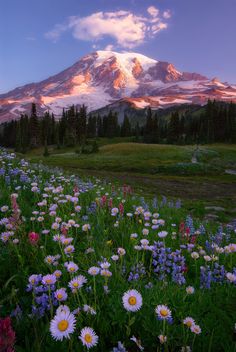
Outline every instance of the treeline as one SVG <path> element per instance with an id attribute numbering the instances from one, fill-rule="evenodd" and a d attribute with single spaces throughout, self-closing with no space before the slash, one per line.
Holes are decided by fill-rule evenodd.
<path id="1" fill-rule="evenodd" d="M 147 111 L 146 122 L 143 129 L 143 141 L 147 143 L 162 143 L 177 144 L 206 143 L 222 142 L 231 143 L 236 143 L 236 105 L 231 102 L 228 104 L 209 100 L 205 107 L 194 110 L 190 109 L 183 113 L 182 113 L 177 110 L 172 112 L 169 116 L 159 117 L 157 113 L 153 114 L 150 108 Z"/>
<path id="2" fill-rule="evenodd" d="M 48 145 L 57 145 L 58 148 L 66 146 L 71 147 L 79 145 L 84 146 L 88 138 L 106 137 L 110 138 L 117 137 L 127 137 L 135 134 L 135 129 L 132 129 L 130 122 L 126 115 L 121 126 L 118 122 L 117 114 L 110 112 L 106 117 L 94 116 L 87 114 L 86 107 L 82 106 L 79 110 L 74 106 L 67 110 L 63 110 L 62 117 L 57 121 L 52 113 L 46 112 L 43 117 L 38 117 L 35 104 L 33 102 L 30 117 L 27 115 L 21 115 L 20 119 L 4 123 L 0 127 L 0 145 L 13 148 L 17 151 L 24 153 L 31 149 L 44 145 L 46 150 Z"/>
<path id="3" fill-rule="evenodd" d="M 192 113 L 188 113 L 181 115 L 177 112 L 172 113 L 168 126 L 166 138 L 169 143 L 181 143 L 185 144 L 194 143 L 212 143 L 217 142 L 236 143 L 236 105 L 231 102 L 228 104 L 209 100 L 206 106 L 197 112 Z"/>
<path id="4" fill-rule="evenodd" d="M 183 112 L 179 109 L 173 110 L 169 115 L 159 116 L 158 112 L 154 112 L 149 108 L 144 111 L 143 126 L 138 123 L 134 126 L 132 126 L 129 118 L 126 114 L 121 125 L 119 123 L 117 114 L 110 111 L 107 116 L 102 116 L 87 114 L 85 105 L 78 109 L 74 106 L 67 110 L 63 110 L 62 117 L 57 121 L 52 113 L 46 112 L 43 117 L 38 117 L 35 104 L 33 102 L 30 116 L 26 115 L 21 115 L 20 120 L 3 123 L 0 127 L 0 145 L 13 148 L 17 151 L 24 153 L 33 148 L 44 146 L 47 155 L 47 145 L 55 145 L 59 148 L 63 146 L 84 146 L 88 139 L 95 139 L 98 137 L 105 137 L 109 138 L 118 137 L 128 137 L 133 136 L 137 142 L 152 143 L 166 143 L 179 144 L 202 143 L 225 142 L 236 143 L 236 105 L 232 103 L 227 104 L 209 100 L 205 107 L 194 110 L 188 109 Z"/>

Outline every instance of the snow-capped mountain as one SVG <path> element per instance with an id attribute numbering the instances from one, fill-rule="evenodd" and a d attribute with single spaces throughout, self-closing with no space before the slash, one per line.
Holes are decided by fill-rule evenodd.
<path id="1" fill-rule="evenodd" d="M 158 61 L 137 53 L 119 53 L 111 51 L 97 51 L 82 58 L 72 66 L 58 74 L 38 83 L 34 83 L 19 87 L 5 94 L 0 95 L 0 121 L 5 121 L 19 117 L 21 113 L 30 112 L 31 102 L 36 102 L 38 111 L 42 113 L 48 110 L 52 112 L 57 116 L 61 116 L 62 110 L 74 104 L 78 106 L 84 104 L 88 107 L 88 111 L 93 111 L 118 101 L 127 103 L 138 109 L 150 106 L 154 109 L 185 103 L 205 104 L 208 98 L 225 101 L 236 101 L 236 87 L 215 79 L 211 79 L 196 73 L 180 72 L 171 63 Z"/>

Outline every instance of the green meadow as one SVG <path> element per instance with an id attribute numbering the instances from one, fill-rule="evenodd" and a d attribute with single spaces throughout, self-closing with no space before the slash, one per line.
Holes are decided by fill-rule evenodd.
<path id="1" fill-rule="evenodd" d="M 53 167 L 59 167 L 82 176 L 99 177 L 121 184 L 126 183 L 132 186 L 137 193 L 164 195 L 174 198 L 181 198 L 189 209 L 197 216 L 205 216 L 205 207 L 209 206 L 223 208 L 210 211 L 210 216 L 216 214 L 224 223 L 236 217 L 236 208 L 232 205 L 236 198 L 236 176 L 234 172 L 236 168 L 236 144 L 219 144 L 201 145 L 196 152 L 196 145 L 183 146 L 179 145 L 149 144 L 135 143 L 132 138 L 101 138 L 97 140 L 99 147 L 99 152 L 90 154 L 79 154 L 76 147 L 58 149 L 54 146 L 49 146 L 49 157 L 43 157 L 44 148 L 33 149 L 25 156 L 32 162 L 40 162 Z M 197 163 L 191 161 L 195 152 Z"/>

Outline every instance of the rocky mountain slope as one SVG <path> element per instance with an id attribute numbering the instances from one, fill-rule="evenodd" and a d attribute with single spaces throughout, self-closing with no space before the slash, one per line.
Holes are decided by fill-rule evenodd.
<path id="1" fill-rule="evenodd" d="M 83 57 L 72 66 L 58 74 L 38 83 L 34 83 L 19 87 L 5 94 L 0 95 L 0 122 L 19 117 L 21 113 L 30 112 L 31 102 L 36 102 L 39 114 L 49 110 L 59 117 L 64 109 L 74 104 L 78 106 L 85 104 L 90 112 L 109 105 L 111 109 L 114 103 L 117 109 L 117 103 L 122 110 L 123 106 L 128 104 L 131 108 L 142 109 L 148 106 L 154 109 L 168 107 L 180 104 L 205 104 L 208 98 L 225 101 L 236 101 L 236 86 L 223 83 L 216 79 L 211 79 L 196 73 L 180 72 L 170 63 L 152 59 L 137 53 L 120 53 L 109 51 L 98 51 Z"/>

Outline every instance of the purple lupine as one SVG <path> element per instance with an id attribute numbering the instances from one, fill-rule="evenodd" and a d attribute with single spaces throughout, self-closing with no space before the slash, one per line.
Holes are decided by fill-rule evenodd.
<path id="1" fill-rule="evenodd" d="M 118 346 L 113 348 L 112 352 L 127 352 L 127 351 L 122 343 L 119 341 L 118 344 Z"/>
<path id="2" fill-rule="evenodd" d="M 128 281 L 137 281 L 145 275 L 146 275 L 146 272 L 145 267 L 142 262 L 140 262 L 135 265 L 131 267 L 131 270 L 128 277 Z"/>
<path id="3" fill-rule="evenodd" d="M 182 255 L 180 250 L 173 251 L 169 248 L 164 247 L 164 243 L 159 241 L 154 243 L 153 250 L 153 261 L 152 263 L 154 267 L 154 272 L 156 273 L 158 280 L 162 281 L 166 279 L 170 275 L 173 282 L 177 283 L 177 284 L 181 285 L 185 283 L 184 271 L 185 265 L 185 257 Z"/>

